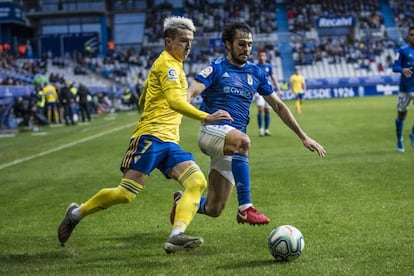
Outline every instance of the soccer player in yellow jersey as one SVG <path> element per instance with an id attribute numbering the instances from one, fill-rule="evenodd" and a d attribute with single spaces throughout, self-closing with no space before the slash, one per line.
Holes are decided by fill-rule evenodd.
<path id="1" fill-rule="evenodd" d="M 139 101 L 142 114 L 132 134 L 129 145 L 120 166 L 123 176 L 119 185 L 114 188 L 102 189 L 85 202 L 79 205 L 75 203 L 70 204 L 58 229 L 58 238 L 62 246 L 68 240 L 73 230 L 80 220 L 91 214 L 120 203 L 127 203 L 133 200 L 142 189 L 150 173 L 157 167 L 167 178 L 175 179 L 184 187 L 184 193 L 176 208 L 176 214 L 171 232 L 164 245 L 164 250 L 168 253 L 173 253 L 179 250 L 196 248 L 203 243 L 203 238 L 187 236 L 183 233 L 192 220 L 198 208 L 201 196 L 207 185 L 205 177 L 196 163 L 191 153 L 184 151 L 179 145 L 179 127 L 183 115 L 208 123 L 213 123 L 232 119 L 228 112 L 219 110 L 212 114 L 197 109 L 188 102 L 187 95 L 188 86 L 183 68 L 183 62 L 189 54 L 191 48 L 195 30 L 193 22 L 187 18 L 174 16 L 164 19 L 164 37 L 165 49 L 155 61 L 144 84 L 144 89 Z"/>
<path id="2" fill-rule="evenodd" d="M 303 102 L 304 97 L 304 93 L 306 89 L 306 83 L 304 77 L 300 73 L 299 68 L 295 68 L 295 71 L 290 78 L 290 86 L 293 93 L 295 93 L 296 96 L 295 107 L 297 115 L 302 113 L 302 109 L 301 109 Z"/>
<path id="3" fill-rule="evenodd" d="M 58 100 L 58 96 L 56 88 L 52 84 L 48 84 L 43 88 L 43 92 L 45 97 L 47 112 L 47 116 L 49 123 L 52 123 L 52 116 L 53 114 L 53 119 L 55 123 L 59 123 L 59 114 L 57 104 Z"/>

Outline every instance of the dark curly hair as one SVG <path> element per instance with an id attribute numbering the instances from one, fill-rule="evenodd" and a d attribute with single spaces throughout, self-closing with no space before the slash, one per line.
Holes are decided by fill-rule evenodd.
<path id="1" fill-rule="evenodd" d="M 233 43 L 237 30 L 247 33 L 252 33 L 252 31 L 250 27 L 247 23 L 241 22 L 234 22 L 236 23 L 227 24 L 224 28 L 221 39 L 222 39 L 223 43 L 224 43 L 227 41 Z"/>

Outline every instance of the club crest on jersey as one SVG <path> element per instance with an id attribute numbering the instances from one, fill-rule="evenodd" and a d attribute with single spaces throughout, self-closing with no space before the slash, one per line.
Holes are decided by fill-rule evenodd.
<path id="1" fill-rule="evenodd" d="M 213 72 L 213 68 L 210 66 L 208 66 L 199 73 L 202 77 L 206 78 Z"/>
<path id="2" fill-rule="evenodd" d="M 174 81 L 178 80 L 178 74 L 175 68 L 169 68 L 167 73 L 168 77 L 169 80 Z"/>
<path id="3" fill-rule="evenodd" d="M 247 81 L 249 85 L 253 85 L 253 79 L 251 75 L 249 74 L 247 74 Z"/>

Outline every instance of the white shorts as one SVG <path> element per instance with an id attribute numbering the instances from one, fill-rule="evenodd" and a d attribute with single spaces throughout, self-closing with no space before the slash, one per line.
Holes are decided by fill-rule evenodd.
<path id="1" fill-rule="evenodd" d="M 234 185 L 235 183 L 233 175 L 231 166 L 232 160 L 232 156 L 224 155 L 224 146 L 225 138 L 227 133 L 235 128 L 231 126 L 227 125 L 202 125 L 199 130 L 198 139 L 198 145 L 201 151 L 210 157 L 210 165 L 209 172 L 213 169 L 217 171 L 229 181 Z"/>
<path id="2" fill-rule="evenodd" d="M 258 93 L 255 93 L 253 100 L 256 104 L 256 106 L 262 106 L 266 108 L 267 109 L 271 108 L 270 107 L 270 106 L 265 100 L 263 96 Z"/>
<path id="3" fill-rule="evenodd" d="M 408 110 L 411 104 L 414 100 L 414 92 L 406 93 L 408 92 L 399 92 L 397 100 L 397 110 L 400 112 L 404 112 Z"/>

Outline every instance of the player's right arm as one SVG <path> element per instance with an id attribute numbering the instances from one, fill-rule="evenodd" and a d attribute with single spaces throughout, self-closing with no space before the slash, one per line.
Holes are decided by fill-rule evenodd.
<path id="1" fill-rule="evenodd" d="M 145 109 L 144 108 L 145 101 L 146 91 L 148 85 L 147 81 L 145 81 L 142 89 L 141 96 L 139 98 L 138 104 L 141 110 Z"/>

